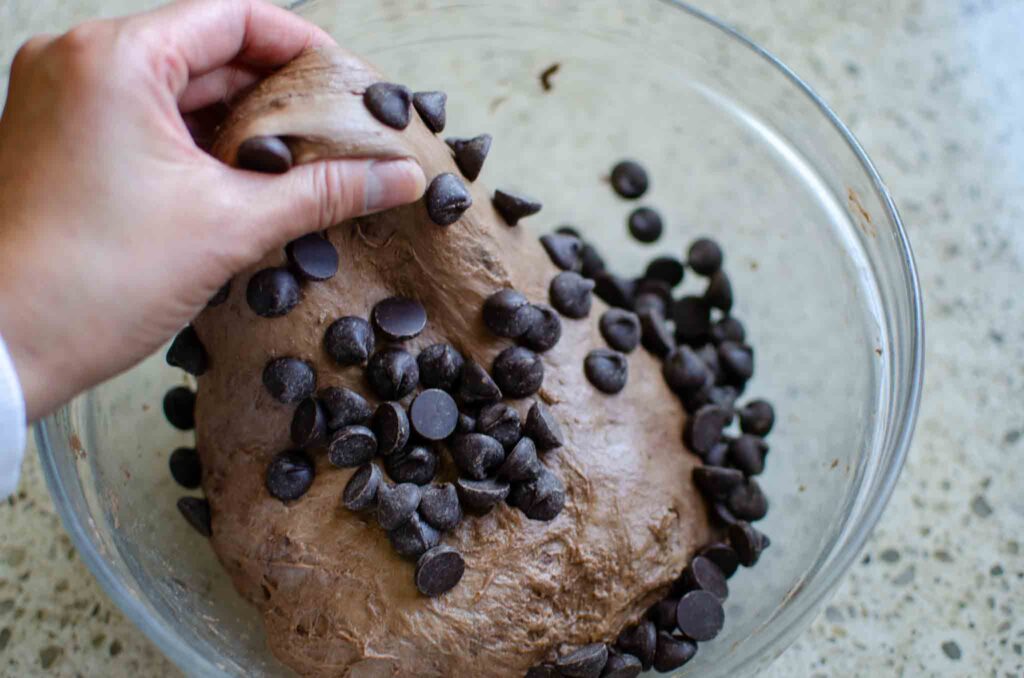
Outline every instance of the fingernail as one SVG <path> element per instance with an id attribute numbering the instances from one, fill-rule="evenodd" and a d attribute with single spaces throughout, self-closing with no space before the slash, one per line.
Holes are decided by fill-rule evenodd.
<path id="1" fill-rule="evenodd" d="M 368 169 L 365 185 L 365 207 L 367 212 L 379 211 L 415 201 L 421 197 L 425 189 L 425 177 L 420 165 L 412 159 L 373 161 Z"/>

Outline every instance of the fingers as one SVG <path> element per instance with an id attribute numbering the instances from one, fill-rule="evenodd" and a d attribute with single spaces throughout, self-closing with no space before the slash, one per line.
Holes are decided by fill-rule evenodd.
<path id="1" fill-rule="evenodd" d="M 241 65 L 228 64 L 191 80 L 178 98 L 180 111 L 185 114 L 201 109 L 216 103 L 231 101 L 237 93 L 249 87 L 261 79 L 266 73 Z"/>

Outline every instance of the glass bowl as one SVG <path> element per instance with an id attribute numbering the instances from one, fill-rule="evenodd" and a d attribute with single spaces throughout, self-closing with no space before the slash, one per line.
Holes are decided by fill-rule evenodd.
<path id="1" fill-rule="evenodd" d="M 708 233 L 723 243 L 737 299 L 734 313 L 746 323 L 761 366 L 747 393 L 773 400 L 779 414 L 763 484 L 773 504 L 767 519 L 759 524 L 773 541 L 758 566 L 733 578 L 723 633 L 677 674 L 712 677 L 754 672 L 778 656 L 808 622 L 854 560 L 890 495 L 907 451 L 918 405 L 923 349 L 921 302 L 910 247 L 889 193 L 858 143 L 830 109 L 785 66 L 745 38 L 695 9 L 673 2 L 438 1 L 316 0 L 295 7 L 346 45 L 372 59 L 397 82 L 449 92 L 447 135 L 491 133 L 495 139 L 484 178 L 490 186 L 518 187 L 542 199 L 546 208 L 525 227 L 544 231 L 566 222 L 580 226 L 622 273 L 635 273 L 655 253 L 681 254 L 689 239 Z M 287 672 L 267 651 L 258 615 L 235 592 L 211 550 L 176 513 L 175 500 L 183 494 L 167 473 L 167 453 L 192 439 L 166 424 L 159 405 L 164 391 L 185 378 L 164 364 L 162 353 L 72 402 L 35 428 L 46 477 L 66 527 L 89 567 L 118 606 L 188 674 L 255 676 Z M 653 187 L 643 202 L 661 209 L 668 229 L 656 245 L 642 245 L 627 237 L 624 219 L 633 206 L 616 199 L 603 183 L 612 164 L 624 157 L 639 159 L 649 170 Z M 546 90 L 538 76 L 557 63 Z"/>

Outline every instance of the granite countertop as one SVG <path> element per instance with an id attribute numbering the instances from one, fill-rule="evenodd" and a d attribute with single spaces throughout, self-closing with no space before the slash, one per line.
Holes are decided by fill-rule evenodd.
<path id="1" fill-rule="evenodd" d="M 1024 479 L 1020 469 L 1024 446 L 1024 322 L 1019 292 L 1024 264 L 1024 45 L 1024 4 L 1018 0 L 870 0 L 854 3 L 831 0 L 699 0 L 696 5 L 736 25 L 802 75 L 850 125 L 886 179 L 902 211 L 917 255 L 924 293 L 928 339 L 925 393 L 914 445 L 893 499 L 859 560 L 817 620 L 767 672 L 768 676 L 1024 676 Z M 0 510 L 0 675 L 168 676 L 178 672 L 113 606 L 76 554 L 55 512 L 31 448 L 19 490 Z M 117 14 L 140 5 L 126 0 L 78 0 L 57 4 L 9 0 L 0 7 L 0 64 L 8 64 L 18 44 L 33 33 L 59 31 L 96 13 Z"/>

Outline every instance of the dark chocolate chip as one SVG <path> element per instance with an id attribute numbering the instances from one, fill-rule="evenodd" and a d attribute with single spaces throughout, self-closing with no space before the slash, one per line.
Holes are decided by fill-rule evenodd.
<path id="1" fill-rule="evenodd" d="M 458 421 L 459 411 L 454 399 L 445 391 L 438 389 L 428 389 L 417 395 L 410 406 L 409 417 L 413 430 L 420 436 L 426 440 L 437 441 L 445 439 L 455 431 Z"/>
<path id="2" fill-rule="evenodd" d="M 637 678 L 642 671 L 642 665 L 639 659 L 629 654 L 611 654 L 608 659 L 601 674 L 601 678 Z"/>
<path id="3" fill-rule="evenodd" d="M 476 431 L 476 419 L 464 413 L 460 413 L 456 429 L 456 433 L 468 433 Z"/>
<path id="4" fill-rule="evenodd" d="M 436 597 L 454 588 L 462 578 L 465 570 L 465 562 L 461 554 L 451 546 L 439 545 L 428 550 L 419 557 L 416 567 L 415 576 L 415 582 L 418 590 L 424 595 L 431 597 Z"/>
<path id="5" fill-rule="evenodd" d="M 665 381 L 674 392 L 682 395 L 699 390 L 710 378 L 710 371 L 700 358 L 690 347 L 683 345 L 675 348 L 665 359 L 662 370 Z"/>
<path id="6" fill-rule="evenodd" d="M 652 311 L 664 318 L 670 305 L 658 294 L 650 292 L 645 292 L 636 294 L 633 306 L 634 311 L 638 314 L 642 314 L 648 311 Z"/>
<path id="7" fill-rule="evenodd" d="M 688 590 L 701 590 L 709 592 L 722 602 L 728 597 L 728 587 L 724 573 L 712 560 L 702 556 L 696 556 L 684 571 L 682 577 L 683 582 Z"/>
<path id="8" fill-rule="evenodd" d="M 192 430 L 195 426 L 194 414 L 196 395 L 189 387 L 179 386 L 168 390 L 164 396 L 162 404 L 164 415 L 172 426 L 181 430 Z"/>
<path id="9" fill-rule="evenodd" d="M 195 497 L 183 497 L 178 499 L 177 503 L 177 507 L 179 511 L 188 523 L 201 535 L 209 538 L 212 534 L 212 526 L 210 505 L 207 500 Z"/>
<path id="10" fill-rule="evenodd" d="M 607 271 L 605 271 L 595 276 L 595 286 L 594 293 L 611 306 L 632 310 L 634 305 L 636 289 L 635 281 L 615 275 Z"/>
<path id="11" fill-rule="evenodd" d="M 478 178 L 490 149 L 492 142 L 491 134 L 483 134 L 469 139 L 449 138 L 445 142 L 450 146 L 454 153 L 456 163 L 464 177 L 471 182 Z"/>
<path id="12" fill-rule="evenodd" d="M 740 521 L 728 508 L 723 502 L 716 502 L 710 505 L 709 515 L 714 523 L 726 528 Z"/>
<path id="13" fill-rule="evenodd" d="M 524 398 L 534 394 L 539 390 L 543 382 L 544 374 L 544 364 L 540 357 L 535 353 L 524 347 L 514 346 L 504 350 L 496 357 L 492 366 L 492 371 L 495 381 L 506 397 L 511 398 Z"/>
<path id="14" fill-rule="evenodd" d="M 421 385 L 427 388 L 436 388 L 451 392 L 457 384 L 463 368 L 464 360 L 461 354 L 450 344 L 438 343 L 428 347 L 421 352 L 417 359 Z"/>
<path id="15" fill-rule="evenodd" d="M 723 383 L 725 378 L 718 355 L 717 348 L 712 344 L 706 344 L 694 350 L 711 372 L 713 377 L 712 383 Z"/>
<path id="16" fill-rule="evenodd" d="M 166 361 L 168 365 L 179 368 L 197 377 L 205 373 L 208 366 L 208 359 L 206 351 L 193 326 L 189 325 L 176 335 L 170 346 L 166 355 Z"/>
<path id="17" fill-rule="evenodd" d="M 619 196 L 628 199 L 636 199 L 640 197 L 648 190 L 649 180 L 646 170 L 637 162 L 629 160 L 623 160 L 616 164 L 612 169 L 610 178 L 612 187 Z"/>
<path id="18" fill-rule="evenodd" d="M 462 473 L 472 479 L 481 480 L 488 478 L 504 461 L 505 453 L 503 446 L 498 441 L 491 437 L 480 433 L 470 433 L 455 436 L 451 449 L 452 457 L 456 465 Z"/>
<path id="19" fill-rule="evenodd" d="M 676 627 L 676 610 L 679 598 L 667 597 L 654 604 L 648 611 L 647 616 L 655 625 L 660 630 L 672 632 Z"/>
<path id="20" fill-rule="evenodd" d="M 325 334 L 324 345 L 327 352 L 338 365 L 345 366 L 364 364 L 375 349 L 375 336 L 370 323 L 362 318 L 354 316 L 346 316 L 335 321 L 329 326 Z"/>
<path id="21" fill-rule="evenodd" d="M 707 238 L 701 238 L 691 244 L 688 251 L 687 264 L 697 273 L 704 276 L 710 276 L 721 268 L 723 261 L 723 254 L 721 249 L 715 241 Z"/>
<path id="22" fill-rule="evenodd" d="M 774 410 L 771 404 L 764 400 L 752 400 L 739 411 L 741 429 L 746 433 L 759 436 L 766 436 L 772 429 L 774 422 Z"/>
<path id="23" fill-rule="evenodd" d="M 641 327 L 641 342 L 644 348 L 656 356 L 663 358 L 674 350 L 676 345 L 672 334 L 662 314 L 655 309 L 639 311 L 639 316 Z"/>
<path id="24" fill-rule="evenodd" d="M 752 522 L 764 518 L 768 510 L 768 501 L 756 480 L 751 478 L 744 483 L 732 489 L 728 497 L 727 506 L 734 515 L 741 520 Z"/>
<path id="25" fill-rule="evenodd" d="M 542 209 L 542 204 L 532 198 L 501 190 L 496 190 L 493 197 L 492 202 L 495 209 L 503 218 L 509 226 L 516 226 L 520 219 L 536 214 Z"/>
<path id="26" fill-rule="evenodd" d="M 468 405 L 478 405 L 497 401 L 502 399 L 502 392 L 486 370 L 476 362 L 470 360 L 465 363 L 459 385 L 459 394 L 462 401 Z"/>
<path id="27" fill-rule="evenodd" d="M 733 304 L 733 294 L 730 280 L 724 271 L 720 270 L 711 275 L 709 282 L 703 297 L 706 303 L 710 306 L 721 310 L 727 314 L 731 309 Z"/>
<path id="28" fill-rule="evenodd" d="M 710 332 L 712 341 L 716 344 L 720 344 L 727 341 L 731 341 L 739 343 L 743 343 L 745 338 L 745 329 L 743 325 L 739 320 L 732 316 L 727 316 L 722 318 L 713 324 Z"/>
<path id="29" fill-rule="evenodd" d="M 411 426 L 407 413 L 400 403 L 394 402 L 384 402 L 378 406 L 372 418 L 371 427 L 376 435 L 377 443 L 377 452 L 384 456 L 390 456 L 403 450 L 409 442 Z"/>
<path id="30" fill-rule="evenodd" d="M 703 458 L 705 466 L 722 467 L 727 465 L 728 450 L 731 440 L 727 437 L 723 435 L 723 439 L 714 445 L 708 453 Z"/>
<path id="31" fill-rule="evenodd" d="M 476 419 L 477 431 L 496 439 L 508 450 L 515 446 L 522 436 L 520 416 L 514 408 L 504 403 L 494 403 L 483 408 Z"/>
<path id="32" fill-rule="evenodd" d="M 728 385 L 722 386 L 713 386 L 707 389 L 706 395 L 708 403 L 718 405 L 727 409 L 732 410 L 736 400 L 739 396 L 739 392 L 735 387 Z"/>
<path id="33" fill-rule="evenodd" d="M 531 305 L 526 297 L 514 289 L 504 288 L 490 295 L 483 304 L 483 317 L 484 323 L 490 331 L 500 337 L 515 338 L 520 337 L 528 331 L 537 319 L 537 312 Z"/>
<path id="34" fill-rule="evenodd" d="M 416 512 L 421 500 L 422 490 L 418 485 L 411 483 L 401 483 L 394 485 L 383 483 L 378 487 L 376 516 L 379 524 L 383 529 L 389 531 L 394 529 L 411 519 Z"/>
<path id="35" fill-rule="evenodd" d="M 701 590 L 689 592 L 681 598 L 677 610 L 677 626 L 686 637 L 698 641 L 705 641 L 712 640 L 721 630 L 724 623 L 724 613 L 721 603 L 717 597 L 709 592 Z"/>
<path id="36" fill-rule="evenodd" d="M 541 473 L 541 465 L 538 459 L 536 447 L 533 441 L 527 437 L 522 437 L 513 448 L 497 471 L 497 476 L 504 480 L 515 482 L 526 482 L 536 479 Z"/>
<path id="37" fill-rule="evenodd" d="M 485 512 L 489 510 L 506 499 L 509 494 L 510 487 L 507 483 L 491 479 L 477 480 L 458 478 L 455 484 L 461 503 L 468 508 L 476 511 Z"/>
<path id="38" fill-rule="evenodd" d="M 564 507 L 566 499 L 566 494 L 564 485 L 560 478 L 542 465 L 539 476 L 534 480 L 515 484 L 509 495 L 509 503 L 518 508 L 529 518 L 533 520 L 546 521 L 552 520 L 560 514 Z"/>
<path id="39" fill-rule="evenodd" d="M 592 279 L 601 273 L 606 270 L 606 263 L 594 246 L 588 243 L 584 243 L 581 252 L 582 267 L 581 272 L 583 276 Z"/>
<path id="40" fill-rule="evenodd" d="M 656 651 L 653 666 L 654 670 L 663 673 L 672 671 L 684 665 L 696 655 L 698 648 L 697 644 L 686 638 L 673 636 L 663 630 L 658 635 Z"/>
<path id="41" fill-rule="evenodd" d="M 733 342 L 724 342 L 718 346 L 718 356 L 724 371 L 734 379 L 744 382 L 750 379 L 754 371 L 754 362 L 753 351 L 751 347 Z"/>
<path id="42" fill-rule="evenodd" d="M 395 129 L 404 130 L 410 122 L 410 105 L 412 101 L 412 95 L 407 87 L 393 83 L 383 82 L 378 82 L 368 86 L 364 93 L 364 103 L 369 112 L 380 122 Z"/>
<path id="43" fill-rule="evenodd" d="M 271 396 L 280 403 L 289 404 L 296 403 L 312 395 L 316 387 L 316 373 L 310 364 L 300 359 L 292 357 L 283 357 L 271 360 L 266 365 L 262 374 L 262 380 L 265 387 Z"/>
<path id="44" fill-rule="evenodd" d="M 594 643 L 582 647 L 567 655 L 558 658 L 554 664 L 561 676 L 568 678 L 599 678 L 608 658 L 608 647 L 603 643 Z"/>
<path id="45" fill-rule="evenodd" d="M 315 477 L 315 466 L 312 460 L 301 450 L 288 450 L 277 454 L 267 467 L 265 478 L 265 484 L 268 491 L 272 496 L 282 501 L 289 501 L 297 499 L 304 495 L 312 485 Z"/>
<path id="46" fill-rule="evenodd" d="M 174 450 L 169 459 L 169 466 L 172 477 L 178 484 L 187 489 L 197 489 L 201 483 L 202 477 L 202 469 L 199 455 L 195 448 L 180 447 Z"/>
<path id="47" fill-rule="evenodd" d="M 626 358 L 622 353 L 606 349 L 596 349 L 589 352 L 584 361 L 584 369 L 586 377 L 594 387 L 606 394 L 616 394 L 622 391 L 628 380 L 628 364 Z"/>
<path id="48" fill-rule="evenodd" d="M 661 216 L 656 210 L 646 207 L 639 207 L 630 214 L 628 218 L 628 227 L 631 234 L 635 239 L 642 243 L 652 243 L 657 241 L 661 236 L 663 232 L 663 224 Z"/>
<path id="49" fill-rule="evenodd" d="M 377 439 L 372 430 L 362 425 L 351 425 L 335 431 L 330 437 L 327 444 L 328 458 L 333 465 L 340 468 L 358 467 L 370 461 L 376 455 L 378 446 Z"/>
<path id="50" fill-rule="evenodd" d="M 540 241 L 552 262 L 559 268 L 563 270 L 578 272 L 582 269 L 582 260 L 581 255 L 584 243 L 578 238 L 570 235 L 558 234 L 549 234 L 541 237 Z"/>
<path id="51" fill-rule="evenodd" d="M 638 624 L 621 631 L 617 641 L 617 646 L 625 652 L 636 656 L 642 663 L 644 670 L 649 670 L 652 666 L 656 651 L 657 641 L 657 629 L 651 620 L 641 620 Z"/>
<path id="52" fill-rule="evenodd" d="M 553 348 L 561 338 L 562 330 L 561 322 L 556 311 L 551 307 L 545 304 L 536 304 L 532 306 L 536 312 L 534 321 L 528 330 L 520 339 L 525 346 L 537 352 L 545 352 Z"/>
<path id="53" fill-rule="evenodd" d="M 318 398 L 325 412 L 327 427 L 332 430 L 355 424 L 364 424 L 369 420 L 373 413 L 370 405 L 363 396 L 356 392 L 344 387 L 328 387 L 318 392 Z"/>
<path id="54" fill-rule="evenodd" d="M 531 438 L 539 450 L 545 451 L 564 446 L 565 440 L 560 425 L 546 405 L 539 400 L 535 400 L 529 410 L 523 431 L 525 435 Z"/>
<path id="55" fill-rule="evenodd" d="M 744 481 L 744 475 L 735 468 L 701 466 L 693 469 L 692 473 L 694 482 L 704 495 L 713 500 L 721 500 L 727 498 L 734 489 L 742 485 Z"/>
<path id="56" fill-rule="evenodd" d="M 472 196 L 462 180 L 451 173 L 442 173 L 432 180 L 425 193 L 425 200 L 428 216 L 434 223 L 440 226 L 448 226 L 455 223 L 473 204 Z"/>
<path id="57" fill-rule="evenodd" d="M 259 172 L 278 174 L 286 172 L 291 168 L 293 160 L 292 154 L 288 146 L 279 138 L 275 136 L 255 136 L 247 139 L 240 144 L 236 152 L 236 166 L 242 169 Z"/>
<path id="58" fill-rule="evenodd" d="M 382 483 L 382 476 L 378 466 L 371 462 L 363 465 L 352 475 L 347 483 L 342 496 L 342 504 L 351 511 L 364 511 L 375 505 L 378 491 Z"/>
<path id="59" fill-rule="evenodd" d="M 383 336 L 392 341 L 401 341 L 411 339 L 419 335 L 425 327 L 427 322 L 427 315 L 423 306 L 417 301 L 403 296 L 394 296 L 381 301 L 373 308 L 372 317 L 375 327 Z"/>
<path id="60" fill-rule="evenodd" d="M 708 337 L 710 330 L 710 308 L 704 300 L 699 297 L 691 296 L 685 296 L 673 303 L 672 314 L 676 329 L 676 337 L 678 341 L 692 345 L 700 344 Z"/>
<path id="61" fill-rule="evenodd" d="M 670 285 L 664 281 L 652 278 L 640 278 L 635 281 L 634 307 L 636 303 L 636 298 L 642 295 L 654 295 L 658 297 L 663 304 L 663 308 L 667 309 L 673 302 L 672 290 Z M 645 300 L 646 306 L 653 306 L 653 302 Z"/>
<path id="62" fill-rule="evenodd" d="M 431 482 L 437 473 L 438 459 L 436 455 L 424 446 L 414 446 L 401 452 L 388 456 L 385 460 L 385 465 L 390 478 L 399 483 L 411 483 L 422 486 Z"/>
<path id="63" fill-rule="evenodd" d="M 739 563 L 745 567 L 752 567 L 759 559 L 763 551 L 768 545 L 767 537 L 761 533 L 748 523 L 743 521 L 738 521 L 729 526 L 728 531 L 729 542 L 739 558 Z"/>
<path id="64" fill-rule="evenodd" d="M 266 268 L 256 273 L 250 278 L 246 291 L 247 302 L 252 311 L 261 317 L 270 318 L 284 316 L 298 304 L 301 298 L 300 286 L 293 274 L 285 268 Z"/>
<path id="65" fill-rule="evenodd" d="M 526 678 L 560 678 L 559 672 L 551 665 L 542 664 L 530 668 L 526 674 Z"/>
<path id="66" fill-rule="evenodd" d="M 717 405 L 709 404 L 700 408 L 687 420 L 684 430 L 684 441 L 690 450 L 701 455 L 706 455 L 721 438 L 724 429 L 732 419 L 731 411 Z"/>
<path id="67" fill-rule="evenodd" d="M 318 400 L 312 397 L 308 397 L 299 403 L 293 415 L 290 430 L 290 435 L 293 443 L 300 447 L 308 447 L 319 444 L 326 438 L 327 426 L 326 416 Z"/>
<path id="68" fill-rule="evenodd" d="M 703 548 L 700 552 L 701 556 L 713 562 L 720 570 L 726 578 L 731 577 L 736 571 L 739 565 L 739 561 L 736 551 L 728 545 L 723 543 L 713 543 Z"/>
<path id="69" fill-rule="evenodd" d="M 572 236 L 582 240 L 582 236 L 580 232 L 576 227 L 569 225 L 562 225 L 555 229 L 555 233 Z"/>
<path id="70" fill-rule="evenodd" d="M 338 252 L 328 239 L 316 233 L 311 233 L 290 242 L 286 247 L 286 253 L 293 269 L 306 279 L 316 281 L 324 281 L 330 279 L 337 273 L 339 261 Z"/>
<path id="71" fill-rule="evenodd" d="M 603 337 L 610 347 L 618 351 L 628 353 L 634 350 L 640 342 L 641 336 L 641 330 L 639 318 L 635 313 L 623 309 L 613 308 L 602 314 L 599 325 Z"/>
<path id="72" fill-rule="evenodd" d="M 229 297 L 231 289 L 232 283 L 231 279 L 228 279 L 209 300 L 206 305 L 209 307 L 215 307 L 224 303 Z"/>
<path id="73" fill-rule="evenodd" d="M 677 258 L 670 256 L 663 256 L 653 259 L 647 266 L 644 277 L 650 279 L 660 280 L 666 283 L 671 287 L 675 287 L 681 283 L 684 278 L 685 270 L 683 263 Z"/>
<path id="74" fill-rule="evenodd" d="M 561 314 L 574 319 L 582 319 L 588 315 L 592 304 L 592 292 L 595 287 L 595 282 L 571 271 L 565 271 L 555 276 L 550 283 L 549 294 L 551 305 Z"/>
<path id="75" fill-rule="evenodd" d="M 413 106 L 428 129 L 435 134 L 442 132 L 446 124 L 446 105 L 447 97 L 446 93 L 439 91 L 414 92 L 412 99 Z"/>
<path id="76" fill-rule="evenodd" d="M 436 529 L 444 531 L 452 529 L 461 522 L 463 515 L 459 501 L 457 490 L 450 482 L 438 485 L 427 487 L 423 489 L 419 510 L 421 515 L 426 522 Z"/>
<path id="77" fill-rule="evenodd" d="M 419 381 L 419 372 L 416 360 L 407 352 L 403 350 L 389 347 L 381 350 L 374 354 L 368 362 L 366 373 L 367 378 L 371 386 L 380 398 L 386 400 L 398 400 L 414 391 Z"/>
<path id="78" fill-rule="evenodd" d="M 764 471 L 764 458 L 768 450 L 768 446 L 762 438 L 744 433 L 729 443 L 729 460 L 736 467 L 748 475 L 758 475 Z"/>
<path id="79" fill-rule="evenodd" d="M 389 539 L 396 552 L 405 557 L 417 558 L 425 552 L 438 544 L 440 540 L 440 533 L 424 521 L 418 513 L 414 513 L 412 517 L 404 523 L 388 533 Z"/>

